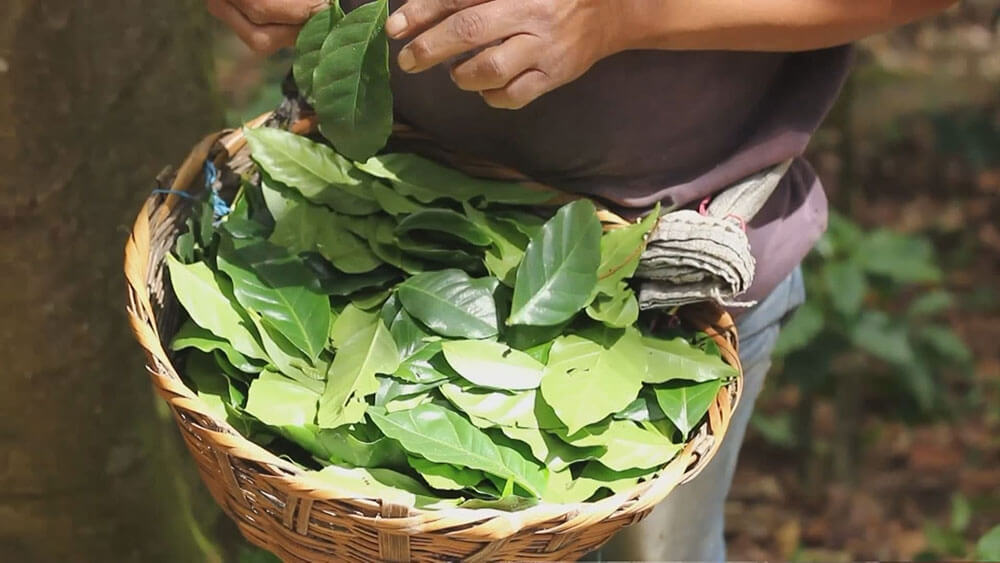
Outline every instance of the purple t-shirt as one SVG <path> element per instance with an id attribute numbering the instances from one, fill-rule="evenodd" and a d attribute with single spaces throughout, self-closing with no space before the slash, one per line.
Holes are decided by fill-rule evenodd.
<path id="1" fill-rule="evenodd" d="M 401 72 L 394 61 L 402 42 L 393 42 L 392 66 L 396 116 L 432 136 L 443 146 L 512 167 L 538 180 L 566 190 L 592 195 L 622 208 L 647 208 L 659 200 L 666 206 L 688 206 L 755 172 L 801 154 L 835 99 L 849 70 L 851 49 L 847 46 L 800 53 L 762 53 L 715 51 L 629 51 L 602 60 L 576 81 L 547 94 L 518 111 L 490 109 L 477 94 L 459 90 L 452 82 L 444 65 L 412 76 Z M 746 299 L 761 299 L 792 271 L 825 230 L 827 211 L 823 190 L 809 164 L 799 158 L 764 209 L 747 227 L 757 265 L 757 278 Z M 364 2 L 348 0 L 349 8 Z"/>

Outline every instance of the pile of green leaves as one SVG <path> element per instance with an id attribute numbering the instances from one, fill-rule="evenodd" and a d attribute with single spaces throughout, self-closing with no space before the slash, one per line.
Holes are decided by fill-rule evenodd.
<path id="1" fill-rule="evenodd" d="M 193 215 L 167 264 L 173 289 L 190 317 L 171 342 L 190 384 L 208 405 L 245 435 L 345 490 L 422 506 L 455 505 L 514 509 L 537 502 L 576 503 L 633 487 L 673 459 L 726 380 L 736 375 L 710 339 L 669 328 L 655 334 L 642 328 L 636 297 L 629 283 L 658 212 L 633 225 L 604 233 L 592 203 L 582 199 L 540 216 L 530 211 L 551 196 L 514 183 L 477 179 L 409 153 L 375 153 L 385 141 L 366 141 L 358 130 L 337 133 L 328 126 L 322 131 L 336 147 L 272 128 L 245 131 L 258 170 L 244 179 L 227 216 L 215 218 L 209 205 Z M 379 0 L 343 18 L 335 8 L 316 17 L 302 34 L 307 43 L 316 29 L 326 29 L 316 73 L 311 89 L 319 100 L 330 87 L 319 84 L 319 75 L 355 76 L 350 69 L 384 58 L 382 31 L 358 27 L 365 17 L 385 18 L 385 2 Z M 348 107 L 361 119 L 380 96 L 370 91 Z M 348 43 L 355 62 L 339 63 L 331 41 Z M 360 84 L 376 84 L 365 71 Z M 340 114 L 327 109 L 324 123 Z M 343 38 L 358 31 L 355 43 Z"/>

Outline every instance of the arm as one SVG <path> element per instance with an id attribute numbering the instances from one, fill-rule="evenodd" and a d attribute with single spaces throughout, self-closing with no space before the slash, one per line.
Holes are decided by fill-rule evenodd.
<path id="1" fill-rule="evenodd" d="M 797 51 L 843 44 L 943 10 L 958 0 L 408 0 L 387 20 L 386 29 L 391 38 L 409 41 L 399 55 L 399 65 L 405 72 L 420 72 L 471 50 L 479 53 L 451 68 L 451 77 L 459 88 L 480 93 L 489 106 L 511 109 L 520 108 L 549 91 L 578 78 L 596 62 L 615 53 L 635 49 Z M 292 44 L 307 16 L 327 6 L 327 0 L 206 0 L 209 10 L 232 27 L 255 51 L 267 53 Z"/>
<path id="2" fill-rule="evenodd" d="M 839 45 L 863 38 L 944 10 L 958 0 L 716 0 L 712 1 L 686 0 L 659 1 L 655 0 L 635 0 L 621 3 L 627 28 L 634 30 L 635 35 L 629 40 L 632 48 L 665 49 L 712 49 L 771 51 L 799 51 Z"/>
<path id="3" fill-rule="evenodd" d="M 452 78 L 459 88 L 480 93 L 491 107 L 514 109 L 522 107 L 543 94 L 576 79 L 599 60 L 616 53 L 633 49 L 798 51 L 846 43 L 943 10 L 957 0 L 408 0 L 387 22 L 386 29 L 391 38 L 411 40 L 399 55 L 399 65 L 406 72 L 420 72 L 463 53 L 485 47 L 476 55 L 452 68 Z"/>

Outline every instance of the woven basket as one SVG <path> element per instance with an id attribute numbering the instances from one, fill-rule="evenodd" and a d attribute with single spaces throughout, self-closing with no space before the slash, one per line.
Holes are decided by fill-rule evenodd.
<path id="1" fill-rule="evenodd" d="M 179 307 L 165 276 L 164 260 L 187 218 L 187 199 L 170 194 L 152 196 L 140 211 L 125 250 L 129 318 L 134 334 L 146 353 L 153 386 L 169 405 L 208 491 L 250 542 L 270 551 L 286 561 L 303 562 L 574 560 L 602 545 L 623 527 L 639 522 L 678 485 L 693 479 L 708 463 L 720 445 L 739 398 L 743 379 L 737 352 L 737 334 L 731 318 L 720 308 L 706 303 L 682 308 L 679 315 L 691 328 L 708 333 L 718 344 L 726 361 L 741 371 L 740 375 L 720 390 L 705 419 L 681 452 L 655 479 L 599 502 L 564 505 L 542 504 L 516 513 L 485 509 L 422 510 L 392 504 L 377 498 L 357 498 L 340 491 L 243 437 L 225 421 L 218 418 L 182 381 L 167 346 L 179 325 Z M 158 178 L 162 188 L 193 193 L 204 188 L 203 165 L 209 159 L 222 171 L 245 172 L 252 168 L 243 134 L 238 130 L 216 133 L 202 140 L 179 168 Z M 301 134 L 312 131 L 313 121 L 278 113 L 264 116 L 247 126 L 278 125 Z M 518 174 L 485 163 L 463 160 L 461 168 L 476 174 L 517 179 Z M 414 132 L 399 127 L 393 140 L 404 142 L 415 137 Z M 605 210 L 600 217 L 607 224 L 623 221 Z"/>

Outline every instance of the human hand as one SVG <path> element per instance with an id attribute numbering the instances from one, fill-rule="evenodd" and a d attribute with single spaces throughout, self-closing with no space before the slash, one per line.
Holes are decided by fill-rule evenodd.
<path id="1" fill-rule="evenodd" d="M 401 69 L 412 73 L 424 71 L 455 56 L 486 47 L 482 51 L 451 68 L 452 79 L 459 88 L 480 93 L 488 105 L 498 108 L 519 109 L 546 93 L 579 77 L 599 60 L 624 49 L 619 0 L 409 0 L 391 15 L 386 24 L 387 35 L 395 39 L 413 39 L 400 52 L 398 60 Z"/>
<path id="2" fill-rule="evenodd" d="M 207 9 L 211 14 L 231 27 L 253 51 L 263 54 L 270 54 L 284 47 L 289 47 L 294 45 L 300 29 L 312 14 L 325 8 L 329 3 L 325 0 L 206 0 Z"/>

